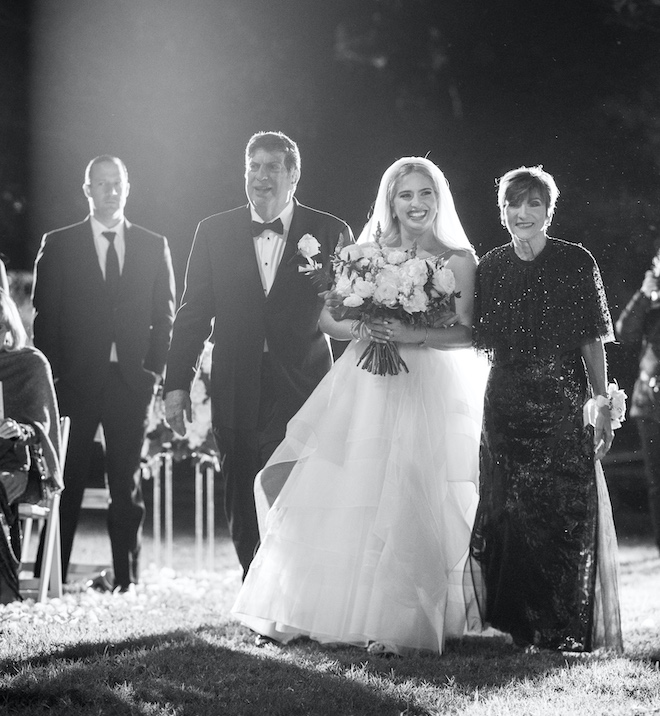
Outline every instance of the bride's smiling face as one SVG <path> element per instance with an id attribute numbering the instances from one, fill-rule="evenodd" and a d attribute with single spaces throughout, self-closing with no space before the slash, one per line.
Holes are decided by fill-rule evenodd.
<path id="1" fill-rule="evenodd" d="M 433 225 L 438 212 L 439 204 L 433 184 L 430 178 L 419 172 L 412 172 L 401 179 L 398 183 L 393 197 L 392 206 L 394 213 L 400 224 L 402 236 L 409 234 L 418 236 L 433 230 Z"/>

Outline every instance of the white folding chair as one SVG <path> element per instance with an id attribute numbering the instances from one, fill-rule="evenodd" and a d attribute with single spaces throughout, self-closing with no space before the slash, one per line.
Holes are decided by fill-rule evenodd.
<path id="1" fill-rule="evenodd" d="M 48 597 L 62 597 L 62 571 L 60 525 L 60 493 L 51 496 L 45 505 L 36 505 L 24 503 L 19 503 L 19 517 L 23 524 L 23 539 L 19 577 L 21 596 L 31 596 L 35 594 L 38 602 L 45 602 Z M 45 532 L 40 577 L 27 577 L 27 571 L 34 569 L 34 562 L 28 563 L 28 556 L 34 520 L 40 524 L 45 522 Z M 60 419 L 60 431 L 61 441 L 60 464 L 63 472 L 66 456 L 71 418 L 63 415 Z"/>

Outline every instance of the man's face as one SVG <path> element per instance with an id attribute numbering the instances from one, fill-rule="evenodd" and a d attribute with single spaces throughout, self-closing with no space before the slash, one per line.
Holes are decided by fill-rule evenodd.
<path id="1" fill-rule="evenodd" d="M 122 166 L 112 161 L 104 161 L 93 165 L 90 172 L 89 183 L 83 186 L 83 190 L 89 201 L 90 211 L 95 218 L 108 227 L 115 225 L 123 218 L 124 210 L 130 187 L 125 173 Z"/>
<path id="2" fill-rule="evenodd" d="M 278 216 L 294 194 L 299 177 L 299 173 L 295 168 L 289 171 L 286 167 L 284 161 L 284 152 L 268 152 L 263 149 L 258 149 L 247 161 L 245 177 L 246 183 L 246 193 L 250 201 L 261 218 L 267 222 Z"/>

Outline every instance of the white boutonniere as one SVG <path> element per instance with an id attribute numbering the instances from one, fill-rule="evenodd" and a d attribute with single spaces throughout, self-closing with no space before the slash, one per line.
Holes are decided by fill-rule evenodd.
<path id="1" fill-rule="evenodd" d="M 305 260 L 307 263 L 298 267 L 299 272 L 307 274 L 318 270 L 322 268 L 322 264 L 314 260 L 320 253 L 320 244 L 314 236 L 308 233 L 302 236 L 297 245 L 298 252 Z"/>
<path id="2" fill-rule="evenodd" d="M 311 234 L 304 234 L 297 244 L 298 250 L 297 254 L 306 260 L 304 264 L 298 266 L 298 271 L 308 276 L 315 287 L 320 291 L 326 291 L 332 280 L 328 269 L 324 267 L 322 263 L 315 259 L 320 257 L 320 252 L 321 246 L 317 239 Z"/>

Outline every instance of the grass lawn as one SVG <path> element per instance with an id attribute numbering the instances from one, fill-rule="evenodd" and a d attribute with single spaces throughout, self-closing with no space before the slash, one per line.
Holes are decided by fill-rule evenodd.
<path id="1" fill-rule="evenodd" d="M 222 534 L 217 541 L 214 572 L 195 571 L 192 535 L 178 533 L 175 570 L 150 568 L 136 591 L 122 596 L 74 589 L 46 605 L 16 604 L 0 609 L 0 714 L 116 715 L 239 716 L 261 715 L 388 716 L 427 714 L 579 716 L 660 714 L 660 557 L 646 535 L 621 537 L 621 590 L 625 654 L 620 656 L 550 653 L 524 654 L 497 637 L 471 637 L 448 644 L 444 655 L 394 659 L 371 656 L 361 649 L 323 647 L 305 640 L 288 647 L 255 647 L 250 632 L 231 619 L 229 611 L 240 584 L 240 572 L 230 544 Z M 103 532 L 84 539 L 88 556 L 98 557 L 108 545 Z"/>

